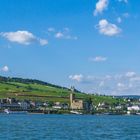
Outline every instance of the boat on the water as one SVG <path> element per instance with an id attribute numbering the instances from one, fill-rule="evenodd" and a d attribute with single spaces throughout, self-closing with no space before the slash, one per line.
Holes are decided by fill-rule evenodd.
<path id="1" fill-rule="evenodd" d="M 136 115 L 140 115 L 140 113 L 136 113 Z"/>
<path id="2" fill-rule="evenodd" d="M 29 112 L 25 111 L 11 111 L 7 109 L 4 109 L 4 113 L 7 114 L 27 114 Z"/>
<path id="3" fill-rule="evenodd" d="M 80 115 L 82 115 L 82 113 L 77 111 L 72 111 L 74 110 L 70 111 L 70 113 Z"/>

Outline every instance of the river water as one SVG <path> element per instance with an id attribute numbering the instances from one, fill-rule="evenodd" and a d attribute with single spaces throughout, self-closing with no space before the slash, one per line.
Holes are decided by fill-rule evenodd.
<path id="1" fill-rule="evenodd" d="M 140 116 L 111 116 L 103 115 L 99 116 L 91 115 L 0 115 L 0 140 L 140 140 Z"/>

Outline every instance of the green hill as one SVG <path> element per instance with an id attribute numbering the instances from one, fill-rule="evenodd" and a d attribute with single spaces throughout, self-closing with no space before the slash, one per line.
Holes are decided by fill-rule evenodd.
<path id="1" fill-rule="evenodd" d="M 17 99 L 22 100 L 26 99 L 36 101 L 51 101 L 58 102 L 56 101 L 63 102 L 69 102 L 69 96 L 71 92 L 72 91 L 68 88 L 55 85 L 45 82 L 37 80 L 31 79 L 16 78 L 12 78 L 0 76 L 0 98 L 12 97 Z M 92 94 L 92 95 L 84 93 L 79 92 L 81 91 L 75 90 L 75 93 L 77 98 L 81 98 L 84 100 L 88 98 L 91 98 L 94 104 L 96 104 L 100 102 L 105 102 L 111 104 L 116 104 L 119 102 L 123 102 L 121 101 L 123 100 L 114 98 L 111 96 L 101 96 Z"/>

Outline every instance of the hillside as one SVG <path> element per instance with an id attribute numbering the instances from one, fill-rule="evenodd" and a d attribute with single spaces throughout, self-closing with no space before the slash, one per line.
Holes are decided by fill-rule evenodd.
<path id="1" fill-rule="evenodd" d="M 63 87 L 55 85 L 45 82 L 37 80 L 29 79 L 16 78 L 12 78 L 0 76 L 0 98 L 12 97 L 21 100 L 25 99 L 37 101 L 52 101 L 57 102 L 55 101 L 64 102 L 69 102 L 69 95 L 71 92 L 71 90 L 65 87 Z M 89 97 L 92 98 L 94 104 L 96 104 L 100 102 L 106 102 L 110 104 L 115 104 L 123 101 L 120 99 L 116 99 L 110 96 L 105 96 L 91 95 L 83 93 L 77 90 L 75 90 L 76 97 L 78 98 L 82 98 L 83 100 L 89 98 Z"/>

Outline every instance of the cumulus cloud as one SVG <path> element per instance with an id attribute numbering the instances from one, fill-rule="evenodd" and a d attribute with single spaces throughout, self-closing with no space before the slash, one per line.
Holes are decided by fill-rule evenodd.
<path id="1" fill-rule="evenodd" d="M 102 13 L 105 9 L 107 9 L 109 1 L 107 0 L 99 0 L 96 4 L 96 9 L 94 11 L 94 16 L 95 16 Z"/>
<path id="2" fill-rule="evenodd" d="M 95 58 L 91 58 L 88 60 L 95 62 L 102 62 L 107 60 L 107 58 L 102 56 L 96 56 Z"/>
<path id="3" fill-rule="evenodd" d="M 126 86 L 122 83 L 118 83 L 117 86 L 123 88 L 121 87 L 125 87 Z"/>
<path id="4" fill-rule="evenodd" d="M 27 31 L 18 31 L 14 32 L 5 32 L 0 34 L 8 40 L 12 42 L 21 43 L 19 44 L 29 45 L 35 38 L 35 36 L 31 33 Z"/>
<path id="5" fill-rule="evenodd" d="M 24 45 L 30 45 L 32 43 L 37 42 L 41 45 L 45 45 L 49 43 L 48 42 L 46 39 L 42 39 L 35 36 L 35 35 L 28 31 L 22 31 L 18 30 L 20 31 L 10 32 L 4 32 L 0 33 L 0 35 L 9 41 L 12 42 L 18 43 Z"/>
<path id="6" fill-rule="evenodd" d="M 55 35 L 55 37 L 59 39 L 59 38 L 63 38 L 64 36 L 65 35 L 61 32 L 57 32 Z"/>
<path id="7" fill-rule="evenodd" d="M 0 71 L 4 72 L 8 72 L 9 71 L 9 67 L 5 65 L 6 66 L 3 66 L 0 70 Z"/>
<path id="8" fill-rule="evenodd" d="M 76 75 L 71 75 L 70 74 L 69 79 L 74 80 L 78 82 L 81 82 L 83 79 L 83 75 L 81 74 L 74 74 Z"/>
<path id="9" fill-rule="evenodd" d="M 71 34 L 71 30 L 67 27 L 64 28 L 60 30 L 54 29 L 56 28 L 50 27 L 52 28 L 48 28 L 48 33 L 49 35 L 53 35 L 56 39 L 60 39 L 71 40 L 77 40 L 78 38 L 78 37 Z"/>
<path id="10" fill-rule="evenodd" d="M 110 23 L 105 19 L 103 19 L 99 21 L 99 23 L 97 27 L 99 31 L 99 33 L 105 35 L 110 36 L 114 36 L 120 33 L 121 31 L 122 30 L 118 27 L 117 26 L 117 25 Z"/>
<path id="11" fill-rule="evenodd" d="M 90 91 L 90 93 L 96 93 L 112 95 L 129 95 L 131 94 L 136 95 L 140 95 L 140 75 L 130 71 L 130 72 L 123 73 L 119 74 L 98 76 L 90 75 L 81 75 L 83 74 L 77 75 L 75 77 L 75 75 L 68 77 L 72 80 L 78 81 L 77 82 L 77 86 L 78 84 L 81 89 L 81 90 L 86 91 L 84 92 Z"/>
<path id="12" fill-rule="evenodd" d="M 73 40 L 77 40 L 79 38 L 76 36 L 72 36 L 69 32 L 68 27 L 67 30 L 65 28 L 64 31 L 60 31 L 55 33 L 55 38 L 60 39 L 64 39 Z"/>
<path id="13" fill-rule="evenodd" d="M 126 75 L 126 77 L 132 77 L 136 76 L 136 73 L 134 72 L 127 72 Z"/>
<path id="14" fill-rule="evenodd" d="M 44 39 L 39 39 L 40 45 L 43 46 L 48 44 L 48 40 Z"/>
<path id="15" fill-rule="evenodd" d="M 57 32 L 55 35 L 55 38 L 60 39 L 74 40 L 77 40 L 78 38 L 79 37 L 68 35 L 67 35 L 61 32 Z"/>

